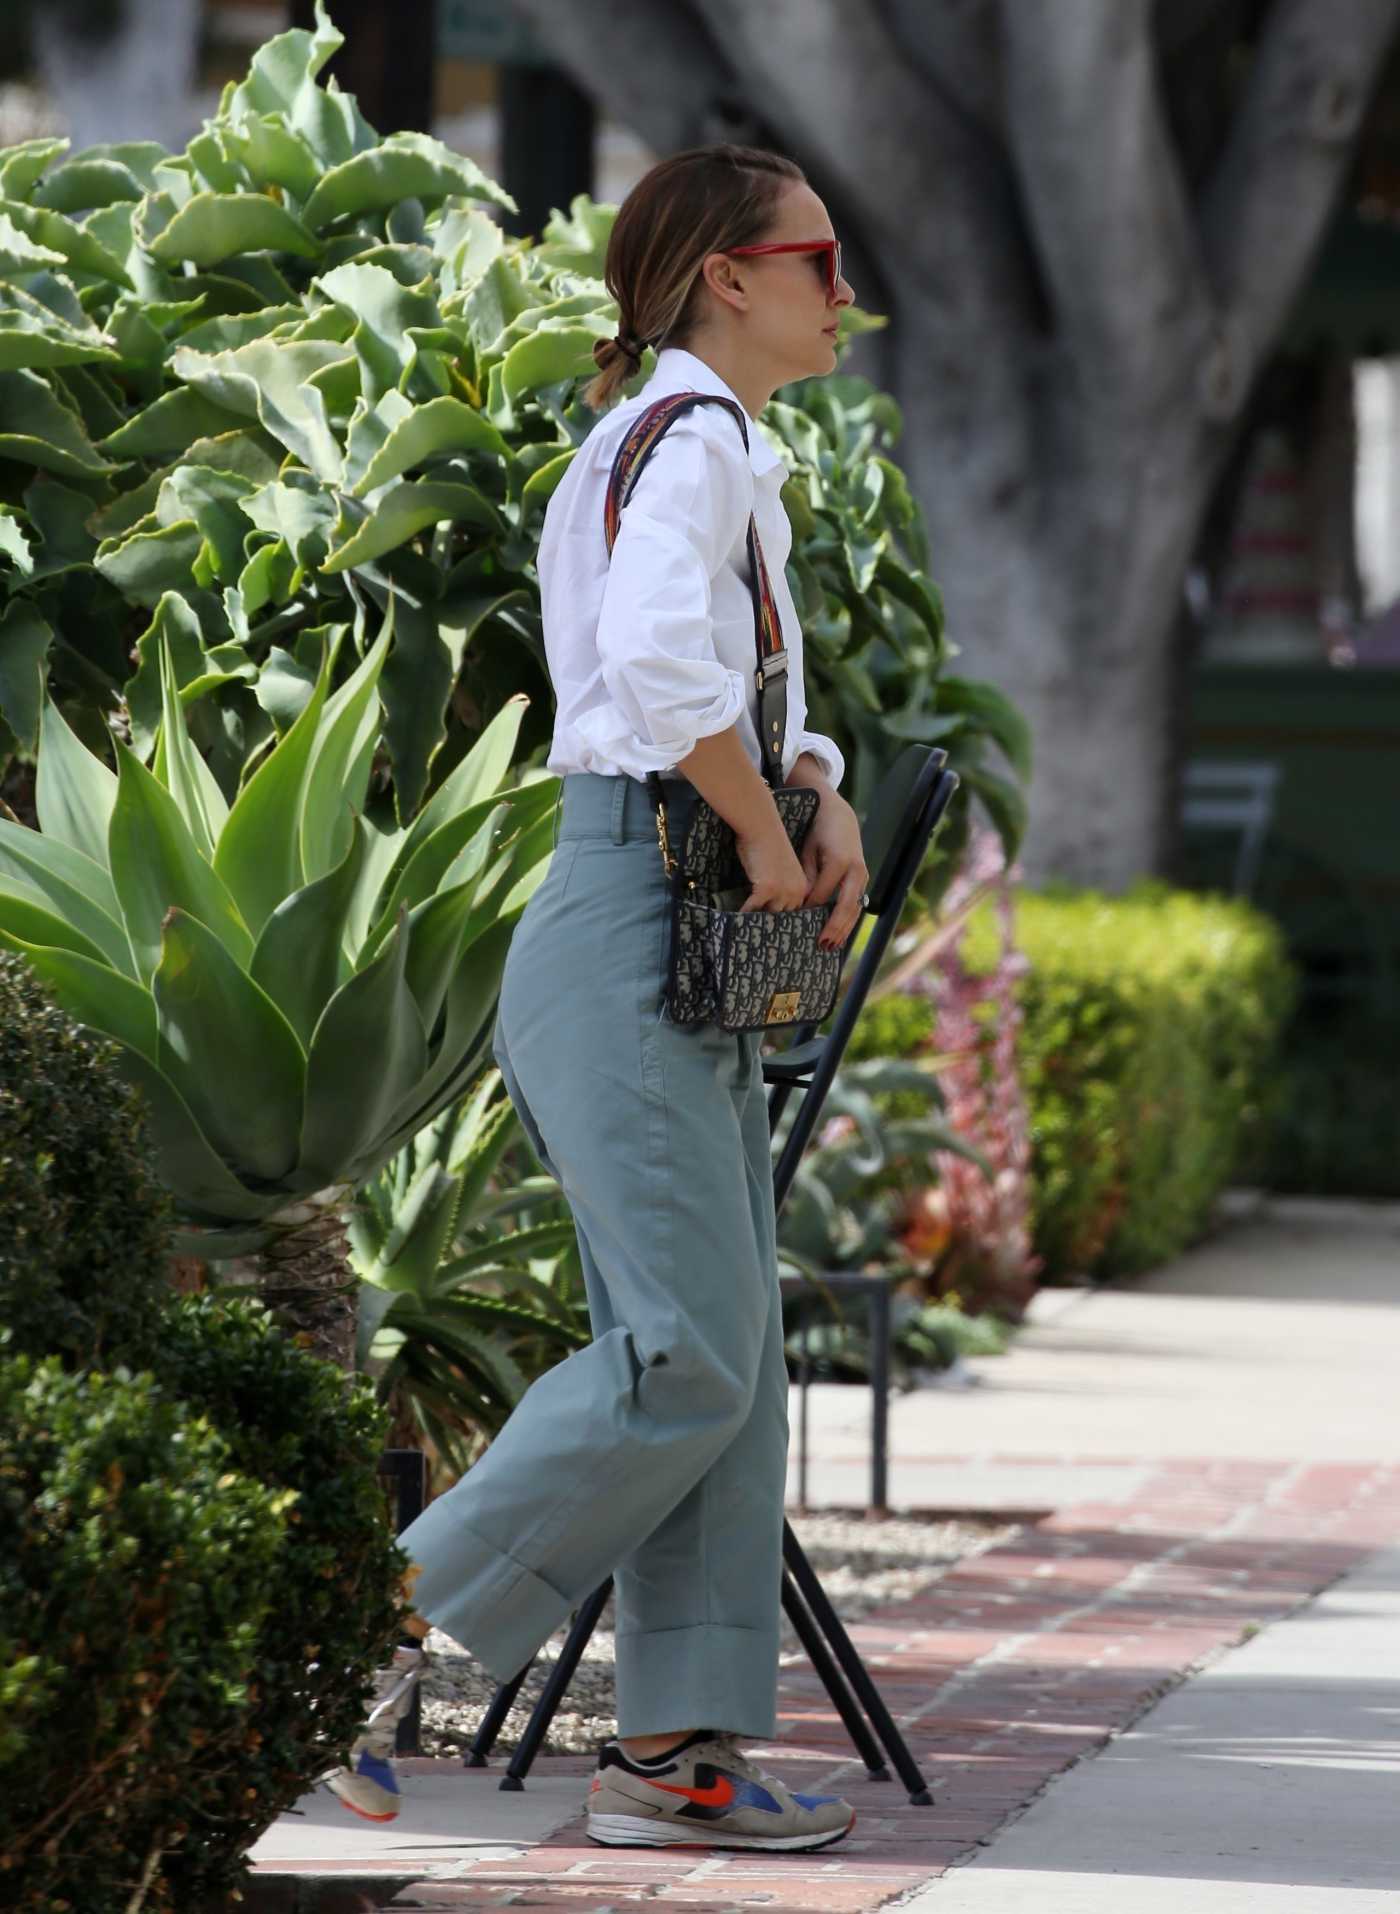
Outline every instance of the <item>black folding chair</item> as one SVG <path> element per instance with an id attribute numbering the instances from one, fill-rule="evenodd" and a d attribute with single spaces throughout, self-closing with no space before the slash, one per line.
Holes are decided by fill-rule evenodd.
<path id="1" fill-rule="evenodd" d="M 868 910 L 877 919 L 849 975 L 825 1036 L 816 1024 L 797 1025 L 789 1047 L 763 1060 L 770 1124 L 775 1129 L 795 1089 L 805 1091 L 774 1167 L 775 1206 L 781 1210 L 847 1044 L 921 866 L 931 838 L 958 783 L 941 749 L 912 745 L 900 754 L 876 792 L 861 834 L 871 877 Z M 807 1656 L 828 1693 L 871 1780 L 889 1780 L 886 1753 L 915 1805 L 930 1805 L 931 1795 L 896 1725 L 790 1526 L 784 1521 L 781 1601 Z M 612 1591 L 610 1577 L 581 1604 L 559 1657 L 555 1661 L 500 1786 L 505 1791 L 520 1790 Z M 500 1686 L 463 1762 L 468 1767 L 483 1767 L 533 1663 Z"/>

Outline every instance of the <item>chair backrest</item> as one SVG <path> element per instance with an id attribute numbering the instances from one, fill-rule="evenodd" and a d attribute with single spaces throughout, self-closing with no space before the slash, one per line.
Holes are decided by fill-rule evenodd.
<path id="1" fill-rule="evenodd" d="M 911 743 L 900 753 L 878 785 L 862 825 L 862 846 L 871 876 L 869 881 L 870 911 L 878 915 L 885 909 L 897 880 L 911 833 L 919 814 L 931 802 L 947 758 L 943 749 Z"/>

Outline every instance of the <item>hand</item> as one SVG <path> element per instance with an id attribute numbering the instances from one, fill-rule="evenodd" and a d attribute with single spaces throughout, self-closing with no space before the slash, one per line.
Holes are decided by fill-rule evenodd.
<path id="1" fill-rule="evenodd" d="M 770 806 L 773 822 L 759 834 L 748 838 L 736 834 L 736 845 L 740 861 L 751 884 L 750 894 L 741 907 L 742 911 L 765 909 L 774 911 L 796 909 L 805 901 L 808 884 L 807 875 L 794 850 L 776 810 Z"/>
<path id="2" fill-rule="evenodd" d="M 848 940 L 861 914 L 869 875 L 862 850 L 859 820 L 848 802 L 828 786 L 822 791 L 819 809 L 804 843 L 801 862 L 809 887 L 804 902 L 810 905 L 836 899 L 830 918 L 818 942 L 825 947 L 840 948 Z"/>

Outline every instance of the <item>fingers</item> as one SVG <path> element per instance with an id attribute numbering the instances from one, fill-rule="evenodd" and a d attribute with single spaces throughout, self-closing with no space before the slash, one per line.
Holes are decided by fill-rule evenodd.
<path id="1" fill-rule="evenodd" d="M 868 873 L 863 863 L 853 863 L 847 867 L 841 879 L 834 908 L 826 926 L 818 940 L 819 945 L 828 948 L 840 948 L 847 942 L 861 915 Z"/>

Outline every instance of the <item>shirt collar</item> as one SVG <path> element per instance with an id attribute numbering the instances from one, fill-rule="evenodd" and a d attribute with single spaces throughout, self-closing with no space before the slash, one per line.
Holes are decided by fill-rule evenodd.
<path id="1" fill-rule="evenodd" d="M 681 347 L 664 347 L 657 354 L 656 367 L 641 396 L 646 403 L 678 391 L 697 390 L 728 399 L 740 405 L 748 422 L 750 468 L 758 478 L 780 468 L 787 477 L 788 468 L 731 388 L 703 359 Z"/>

